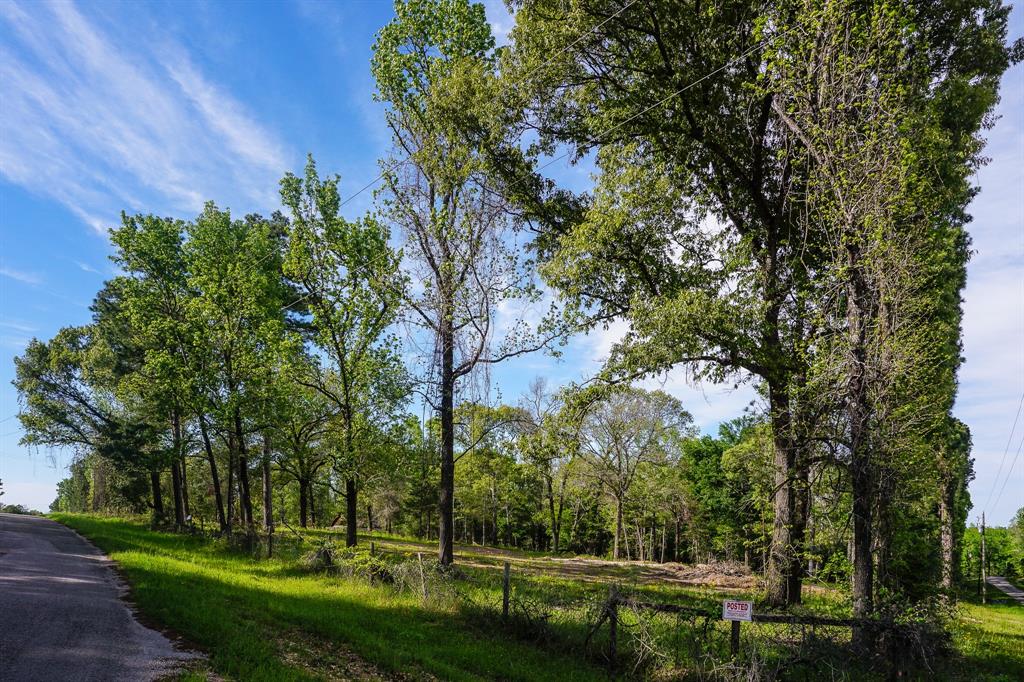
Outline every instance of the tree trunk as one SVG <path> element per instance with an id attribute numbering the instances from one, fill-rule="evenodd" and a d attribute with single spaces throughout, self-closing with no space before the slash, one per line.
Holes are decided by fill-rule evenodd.
<path id="1" fill-rule="evenodd" d="M 262 471 L 263 501 L 263 527 L 265 531 L 269 533 L 273 531 L 273 516 L 271 466 L 271 443 L 268 435 L 264 433 L 263 446 Z"/>
<path id="2" fill-rule="evenodd" d="M 234 436 L 229 434 L 228 441 L 228 468 L 227 491 L 226 514 L 226 529 L 229 536 L 232 530 L 234 520 L 235 504 L 235 463 L 236 459 L 235 454 Z"/>
<path id="3" fill-rule="evenodd" d="M 175 526 L 179 528 L 183 527 L 185 523 L 182 495 L 180 464 L 176 457 L 171 465 L 172 483 L 172 490 L 174 506 Z"/>
<path id="4" fill-rule="evenodd" d="M 317 527 L 317 518 L 315 500 L 315 490 L 312 478 L 309 483 L 309 499 L 308 497 L 310 522 L 313 527 Z"/>
<path id="5" fill-rule="evenodd" d="M 234 422 L 236 445 L 238 452 L 238 466 L 239 498 L 242 520 L 248 531 L 252 531 L 254 521 L 253 517 L 251 493 L 248 468 L 247 447 L 245 440 L 240 410 L 236 407 L 234 411 Z"/>
<path id="6" fill-rule="evenodd" d="M 352 547 L 357 545 L 357 493 L 356 482 L 354 478 L 348 478 L 346 481 L 346 546 Z"/>
<path id="7" fill-rule="evenodd" d="M 783 606 L 800 603 L 802 588 L 802 563 L 799 552 L 803 537 L 802 507 L 797 489 L 798 470 L 797 451 L 791 435 L 792 417 L 788 395 L 775 386 L 769 385 L 769 404 L 771 415 L 774 451 L 774 519 L 769 564 L 766 574 L 767 600 L 772 606 Z"/>
<path id="8" fill-rule="evenodd" d="M 227 525 L 217 464 L 206 425 L 205 416 L 200 415 L 199 420 L 200 430 L 210 469 L 212 484 L 214 489 L 215 503 L 220 529 L 223 533 L 227 529 Z"/>
<path id="9" fill-rule="evenodd" d="M 623 516 L 621 500 L 617 497 L 615 502 L 616 510 L 616 526 L 613 544 L 613 559 L 617 561 L 620 557 L 620 539 L 623 534 Z"/>
<path id="10" fill-rule="evenodd" d="M 943 482 L 939 505 L 940 527 L 941 588 L 951 594 L 954 588 L 955 567 L 954 562 L 954 516 L 953 512 L 955 501 L 956 484 L 948 474 Z"/>
<path id="11" fill-rule="evenodd" d="M 190 509 L 188 486 L 187 461 L 186 457 L 182 455 L 180 465 L 181 477 L 182 493 L 183 511 L 185 519 L 190 522 L 189 516 L 191 516 Z"/>
<path id="12" fill-rule="evenodd" d="M 450 312 L 446 310 L 441 314 L 441 375 L 440 400 L 441 446 L 439 508 L 439 563 L 443 566 L 450 566 L 453 562 L 454 518 L 454 404 L 454 334 Z"/>
<path id="13" fill-rule="evenodd" d="M 181 470 L 180 465 L 182 446 L 180 416 L 175 409 L 172 414 L 172 487 L 175 511 L 175 524 L 179 529 L 185 525 L 185 517 Z"/>
<path id="14" fill-rule="evenodd" d="M 872 508 L 872 478 L 869 436 L 868 432 L 870 415 L 868 400 L 866 369 L 866 354 L 868 289 L 860 262 L 860 253 L 855 244 L 847 247 L 850 272 L 847 287 L 847 322 L 848 344 L 846 366 L 847 381 L 845 407 L 849 433 L 850 463 L 853 522 L 853 583 L 852 587 L 853 617 L 868 618 L 873 611 Z M 865 628 L 857 627 L 853 633 L 854 645 L 866 650 L 871 644 L 871 633 Z"/>
<path id="15" fill-rule="evenodd" d="M 299 481 L 299 519 L 300 527 L 307 528 L 308 518 L 308 506 L 307 489 L 308 483 L 304 478 Z"/>
<path id="16" fill-rule="evenodd" d="M 374 528 L 374 520 L 372 506 L 371 504 L 367 504 L 368 531 L 373 534 Z"/>
<path id="17" fill-rule="evenodd" d="M 155 470 L 150 472 L 150 480 L 152 492 L 154 517 L 158 523 L 163 522 L 165 512 L 163 502 L 160 477 L 160 472 Z"/>

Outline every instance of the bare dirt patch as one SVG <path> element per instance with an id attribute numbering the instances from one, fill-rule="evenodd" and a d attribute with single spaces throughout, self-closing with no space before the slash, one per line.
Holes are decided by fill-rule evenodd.
<path id="1" fill-rule="evenodd" d="M 589 582 L 602 582 L 627 581 L 650 585 L 665 584 L 692 586 L 705 586 L 729 590 L 750 590 L 756 588 L 756 578 L 744 564 L 737 562 L 722 562 L 707 564 L 689 564 L 607 560 L 590 557 L 533 556 L 513 550 L 492 547 L 456 545 L 455 563 L 474 568 L 499 569 L 505 560 L 522 572 Z M 432 553 L 435 549 L 432 545 L 406 540 L 380 539 L 373 542 L 381 549 L 413 554 L 417 552 Z"/>

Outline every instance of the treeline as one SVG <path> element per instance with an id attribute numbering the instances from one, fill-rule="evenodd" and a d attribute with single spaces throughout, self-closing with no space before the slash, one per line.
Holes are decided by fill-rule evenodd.
<path id="1" fill-rule="evenodd" d="M 961 296 L 969 251 L 967 207 L 1002 73 L 1024 50 L 1006 44 L 1007 7 L 993 0 L 952 3 L 831 0 L 719 3 L 712 8 L 676 2 L 520 2 L 510 46 L 497 50 L 482 7 L 462 0 L 408 0 L 377 36 L 371 68 L 395 148 L 382 167 L 374 212 L 354 221 L 343 219 L 337 178 L 320 178 L 314 165 L 280 183 L 285 215 L 235 217 L 211 204 L 193 221 L 129 215 L 110 234 L 121 273 L 95 297 L 93 323 L 31 344 L 16 365 L 26 443 L 76 446 L 85 456 L 57 504 L 123 504 L 184 525 L 198 517 L 228 532 L 272 526 L 282 512 L 294 523 L 344 524 L 351 545 L 361 527 L 437 536 L 441 564 L 451 564 L 455 539 L 655 560 L 737 558 L 765 571 L 768 600 L 777 605 L 799 603 L 807 575 L 850 576 L 855 616 L 869 616 L 897 601 L 953 591 L 969 502 L 970 434 L 951 414 L 960 361 Z M 538 384 L 517 403 L 495 406 L 480 398 L 488 367 L 617 321 L 629 328 L 599 375 L 557 390 Z M 698 379 L 752 383 L 765 410 L 725 425 L 717 438 L 697 437 L 682 405 L 664 393 L 634 388 L 635 381 L 679 368 Z M 578 193 L 543 173 L 556 160 L 589 156 L 595 165 L 593 190 Z M 408 415 L 418 401 L 431 409 L 426 421 Z M 538 315 L 549 291 L 556 305 Z"/>
<path id="2" fill-rule="evenodd" d="M 985 574 L 989 576 L 1003 576 L 1021 586 L 1024 582 L 1024 506 L 1017 512 L 1007 527 L 986 527 L 985 532 Z M 961 570 L 968 587 L 975 587 L 971 584 L 976 582 L 976 589 L 980 592 L 982 575 L 981 528 L 973 523 L 967 529 L 963 539 Z"/>

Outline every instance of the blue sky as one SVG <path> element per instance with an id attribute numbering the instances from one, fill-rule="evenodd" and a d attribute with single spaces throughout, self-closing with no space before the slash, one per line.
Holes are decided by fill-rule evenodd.
<path id="1" fill-rule="evenodd" d="M 0 5 L 0 465 L 6 501 L 46 510 L 71 453 L 20 447 L 12 360 L 32 337 L 49 338 L 62 326 L 87 322 L 90 298 L 112 272 L 106 228 L 116 223 L 121 210 L 191 218 L 209 198 L 239 214 L 277 209 L 276 183 L 285 171 L 300 171 L 306 152 L 313 152 L 322 171 L 342 174 L 343 193 L 352 193 L 377 176 L 377 161 L 390 147 L 379 107 L 373 100 L 369 61 L 373 35 L 393 14 L 389 1 L 238 3 L 49 3 L 4 0 Z M 1004 77 L 1000 119 L 989 135 L 991 163 L 977 175 L 982 191 L 972 207 L 975 256 L 965 297 L 965 357 L 957 413 L 973 429 L 977 477 L 971 488 L 978 513 L 990 496 L 1024 386 L 1024 67 L 1018 65 Z M 491 385 L 510 401 L 538 374 L 556 383 L 586 375 L 597 367 L 623 329 L 614 327 L 573 341 L 561 361 L 534 355 L 494 369 Z M 739 413 L 753 399 L 749 389 L 690 384 L 680 370 L 652 383 L 678 395 L 706 432 Z M 1005 523 L 1024 502 L 1024 458 L 1022 454 L 997 504 L 987 505 L 989 523 Z M 512 24 L 499 0 L 485 3 L 500 42 Z M 349 217 L 365 212 L 373 198 L 368 191 L 344 208 Z M 1003 466 L 1003 476 L 1024 436 L 1023 415 Z M 586 171 L 555 166 L 548 171 L 577 183 Z M 1024 22 L 1018 9 L 1011 21 L 1011 36 L 1020 36 Z"/>

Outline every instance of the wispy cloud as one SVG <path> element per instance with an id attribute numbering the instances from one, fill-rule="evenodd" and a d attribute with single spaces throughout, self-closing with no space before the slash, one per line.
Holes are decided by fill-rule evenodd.
<path id="1" fill-rule="evenodd" d="M 0 276 L 1 276 L 32 286 L 39 286 L 42 282 L 42 278 L 38 275 L 34 273 L 22 271 L 0 265 Z"/>
<path id="2" fill-rule="evenodd" d="M 0 328 L 5 328 L 24 333 L 32 333 L 37 331 L 37 328 L 33 326 L 11 320 L 0 321 Z"/>
<path id="3" fill-rule="evenodd" d="M 59 201 L 99 234 L 117 222 L 119 210 L 166 212 L 196 211 L 207 198 L 244 210 L 273 208 L 277 178 L 290 166 L 285 148 L 237 99 L 202 72 L 184 49 L 170 40 L 138 44 L 134 49 L 69 3 L 4 3 L 0 7 L 0 81 L 3 85 L 5 103 L 0 109 L 0 170 L 10 181 Z"/>
<path id="4" fill-rule="evenodd" d="M 87 263 L 80 261 L 76 260 L 72 262 L 74 262 L 82 271 L 90 273 L 99 275 L 103 275 L 104 273 L 98 269 L 92 266 Z"/>
<path id="5" fill-rule="evenodd" d="M 28 345 L 31 340 L 29 337 L 13 335 L 0 334 L 0 347 L 2 347 L 17 351 L 21 351 Z"/>

